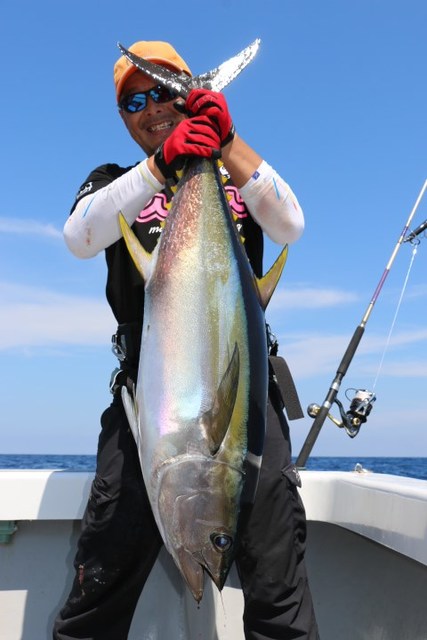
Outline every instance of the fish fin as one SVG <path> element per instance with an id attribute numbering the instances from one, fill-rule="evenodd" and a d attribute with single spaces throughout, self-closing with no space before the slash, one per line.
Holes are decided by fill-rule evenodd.
<path id="1" fill-rule="evenodd" d="M 119 43 L 117 43 L 119 48 L 124 56 L 134 65 L 145 74 L 149 76 L 156 81 L 174 91 L 183 98 L 187 97 L 191 89 L 196 88 L 205 88 L 215 91 L 221 91 L 237 77 L 241 72 L 254 58 L 258 51 L 260 44 L 260 39 L 256 39 L 246 48 L 211 71 L 195 76 L 190 77 L 184 73 L 179 74 L 173 71 L 142 58 L 136 55 Z"/>
<path id="2" fill-rule="evenodd" d="M 192 86 L 208 88 L 213 91 L 221 91 L 236 78 L 247 65 L 253 60 L 259 49 L 261 43 L 260 39 L 255 39 L 251 44 L 236 55 L 226 61 L 214 69 L 191 79 Z"/>
<path id="3" fill-rule="evenodd" d="M 145 282 L 147 282 L 152 272 L 153 258 L 153 254 L 148 253 L 142 246 L 137 237 L 130 227 L 122 213 L 119 211 L 119 220 L 120 226 L 128 251 L 132 258 L 137 269 Z"/>
<path id="4" fill-rule="evenodd" d="M 231 359 L 217 391 L 211 410 L 205 413 L 203 417 L 203 422 L 208 423 L 209 427 L 206 430 L 209 440 L 208 444 L 211 455 L 215 455 L 219 449 L 227 433 L 236 401 L 240 368 L 240 359 L 238 346 L 236 342 Z"/>
<path id="5" fill-rule="evenodd" d="M 122 386 L 121 391 L 121 395 L 123 404 L 130 428 L 133 435 L 136 443 L 139 448 L 140 441 L 140 434 L 138 426 L 138 410 L 136 400 L 134 394 L 131 396 L 126 386 Z"/>
<path id="6" fill-rule="evenodd" d="M 272 296 L 281 276 L 288 254 L 288 245 L 285 245 L 282 251 L 268 272 L 261 278 L 255 278 L 261 307 L 265 310 Z"/>

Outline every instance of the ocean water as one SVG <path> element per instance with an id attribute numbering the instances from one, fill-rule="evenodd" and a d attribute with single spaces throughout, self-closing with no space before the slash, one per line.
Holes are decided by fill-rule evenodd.
<path id="1" fill-rule="evenodd" d="M 363 468 L 376 473 L 390 474 L 427 480 L 427 458 L 409 457 L 310 457 L 305 468 L 309 470 L 350 471 L 354 470 L 356 464 L 360 464 Z M 0 469 L 60 469 L 74 472 L 83 471 L 94 472 L 96 461 L 95 455 L 78 455 L 0 454 Z"/>

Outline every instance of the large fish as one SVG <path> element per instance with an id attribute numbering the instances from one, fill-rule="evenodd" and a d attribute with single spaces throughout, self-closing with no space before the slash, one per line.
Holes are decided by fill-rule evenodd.
<path id="1" fill-rule="evenodd" d="M 158 244 L 152 254 L 146 253 L 121 215 L 120 223 L 127 246 L 145 282 L 144 316 L 137 386 L 133 398 L 124 387 L 122 395 L 130 425 L 136 440 L 143 475 L 154 516 L 165 544 L 197 601 L 202 600 L 205 570 L 221 591 L 234 556 L 239 511 L 242 500 L 253 500 L 261 460 L 264 435 L 268 380 L 268 364 L 264 310 L 280 277 L 287 255 L 286 246 L 270 271 L 260 280 L 254 276 L 230 210 L 216 161 L 194 159 L 187 162 Z"/>

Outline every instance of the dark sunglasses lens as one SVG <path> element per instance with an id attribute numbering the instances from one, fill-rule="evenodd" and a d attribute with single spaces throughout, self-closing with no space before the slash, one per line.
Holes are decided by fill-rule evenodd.
<path id="1" fill-rule="evenodd" d="M 132 113 L 138 112 L 144 109 L 147 103 L 147 97 L 145 93 L 139 93 L 128 96 L 121 103 L 121 107 L 125 109 L 127 112 Z"/>
<path id="2" fill-rule="evenodd" d="M 176 94 L 165 87 L 159 85 L 150 91 L 151 96 L 156 103 L 165 103 L 170 101 L 176 97 Z"/>
<path id="3" fill-rule="evenodd" d="M 129 113 L 141 112 L 146 107 L 148 96 L 150 96 L 157 103 L 165 103 L 174 99 L 178 95 L 167 88 L 159 85 L 145 92 L 142 92 L 130 95 L 123 99 L 119 106 Z"/>

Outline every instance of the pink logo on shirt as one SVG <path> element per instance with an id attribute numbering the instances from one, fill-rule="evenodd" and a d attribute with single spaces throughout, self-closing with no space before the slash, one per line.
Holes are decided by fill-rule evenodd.
<path id="1" fill-rule="evenodd" d="M 230 198 L 229 204 L 231 208 L 233 213 L 239 218 L 243 218 L 247 217 L 248 213 L 244 202 L 239 192 L 236 187 L 227 185 L 225 188 L 227 195 L 231 195 L 231 200 Z"/>
<path id="2" fill-rule="evenodd" d="M 164 221 L 168 214 L 168 211 L 166 207 L 167 201 L 166 195 L 163 193 L 157 193 L 149 202 L 146 206 L 140 213 L 137 218 L 136 221 L 140 223 L 145 223 L 150 222 L 154 220 Z"/>
<path id="3" fill-rule="evenodd" d="M 158 219 L 161 222 L 165 220 L 168 214 L 167 203 L 167 196 L 162 192 L 155 195 L 137 217 L 136 222 L 141 223 L 148 223 Z M 225 188 L 227 195 L 231 195 L 229 202 L 232 212 L 239 218 L 244 218 L 248 216 L 248 212 L 244 202 L 240 195 L 240 194 L 236 187 L 227 185 Z"/>

